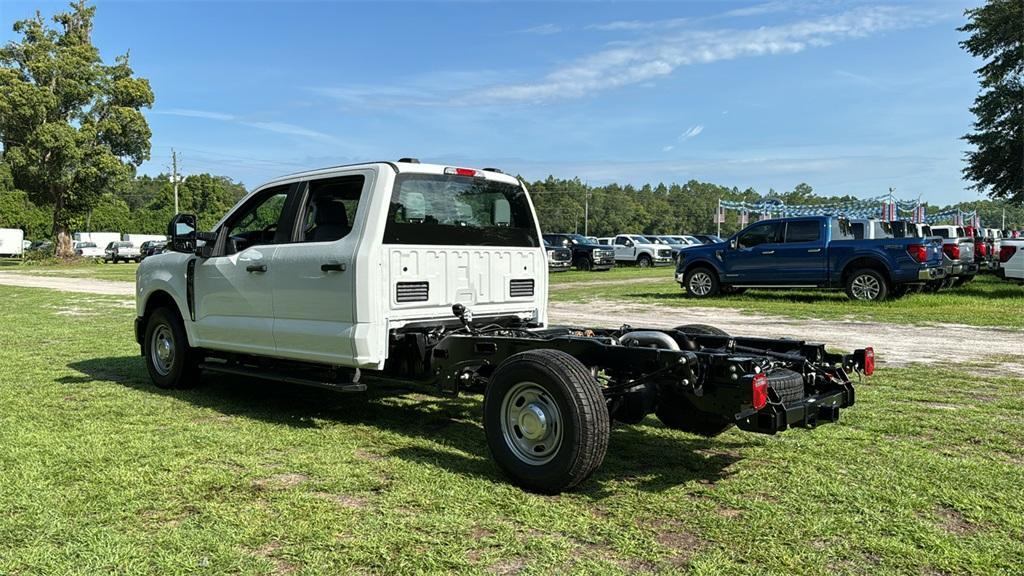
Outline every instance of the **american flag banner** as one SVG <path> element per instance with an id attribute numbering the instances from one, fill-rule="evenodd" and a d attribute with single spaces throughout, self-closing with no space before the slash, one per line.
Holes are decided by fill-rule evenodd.
<path id="1" fill-rule="evenodd" d="M 955 215 L 954 224 L 954 225 L 958 226 L 962 226 L 963 224 L 963 218 L 961 212 L 958 210 Z"/>

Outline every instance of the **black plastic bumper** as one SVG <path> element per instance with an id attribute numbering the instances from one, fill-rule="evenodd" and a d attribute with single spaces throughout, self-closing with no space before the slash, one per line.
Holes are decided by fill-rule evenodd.
<path id="1" fill-rule="evenodd" d="M 134 330 L 136 342 L 141 345 L 143 338 L 143 329 L 142 318 L 136 317 L 134 320 Z"/>
<path id="2" fill-rule="evenodd" d="M 797 403 L 769 405 L 754 414 L 737 422 L 737 426 L 743 430 L 768 434 L 774 434 L 793 427 L 813 428 L 820 424 L 839 421 L 840 409 L 853 405 L 855 393 L 852 384 L 847 384 L 843 388 L 808 397 Z"/>

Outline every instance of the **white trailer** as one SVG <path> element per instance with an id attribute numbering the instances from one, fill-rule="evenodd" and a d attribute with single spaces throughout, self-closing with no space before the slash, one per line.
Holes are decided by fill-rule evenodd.
<path id="1" fill-rule="evenodd" d="M 73 240 L 81 242 L 91 242 L 100 248 L 104 248 L 111 242 L 117 242 L 121 241 L 121 234 L 117 232 L 77 232 L 73 234 Z"/>
<path id="2" fill-rule="evenodd" d="M 0 228 L 0 257 L 21 257 L 24 251 L 24 232 L 20 229 L 16 229 Z"/>
<path id="3" fill-rule="evenodd" d="M 139 247 L 145 242 L 150 241 L 165 242 L 167 237 L 163 235 L 147 234 L 125 234 L 122 239 L 124 241 L 131 242 L 134 246 Z"/>

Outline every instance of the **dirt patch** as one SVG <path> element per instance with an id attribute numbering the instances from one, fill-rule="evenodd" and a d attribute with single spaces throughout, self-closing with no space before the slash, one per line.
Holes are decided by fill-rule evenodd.
<path id="1" fill-rule="evenodd" d="M 948 506 L 941 505 L 935 508 L 935 514 L 940 518 L 940 526 L 946 531 L 952 534 L 963 535 L 971 534 L 977 531 L 977 527 L 966 520 L 960 512 Z"/>
<path id="2" fill-rule="evenodd" d="M 494 535 L 494 532 L 486 528 L 474 526 L 470 533 L 470 537 L 475 540 L 479 540 L 481 539 L 488 538 Z"/>
<path id="3" fill-rule="evenodd" d="M 364 509 L 367 505 L 367 500 L 363 498 L 349 495 L 319 491 L 313 493 L 314 496 L 333 502 L 347 508 L 358 509 Z"/>
<path id="4" fill-rule="evenodd" d="M 578 281 L 562 283 L 552 283 L 548 286 L 550 291 L 556 291 L 577 288 L 582 288 L 604 286 L 645 284 L 663 282 L 670 280 L 668 277 L 651 277 L 649 278 L 638 278 L 610 280 L 596 280 Z"/>
<path id="5" fill-rule="evenodd" d="M 253 486 L 259 490 L 276 489 L 282 489 L 297 486 L 307 481 L 309 476 L 298 473 L 283 473 L 260 479 L 253 481 Z"/>
<path id="6" fill-rule="evenodd" d="M 386 459 L 382 455 L 370 452 L 360 449 L 356 449 L 354 453 L 355 456 L 360 459 L 370 461 L 380 461 Z"/>
<path id="7" fill-rule="evenodd" d="M 716 513 L 721 516 L 728 519 L 736 519 L 742 517 L 743 513 L 742 511 L 726 507 L 719 507 L 716 509 Z"/>
<path id="8" fill-rule="evenodd" d="M 115 295 L 135 295 L 135 285 L 130 282 L 97 280 L 88 278 L 77 278 L 42 276 L 5 272 L 0 272 L 0 284 L 19 287 L 40 288 L 46 288 L 69 292 Z"/>
<path id="9" fill-rule="evenodd" d="M 282 546 L 279 541 L 274 540 L 252 551 L 252 554 L 268 561 L 273 565 L 272 574 L 285 575 L 292 574 L 298 571 L 299 567 L 295 564 L 289 561 L 276 556 Z"/>
<path id="10" fill-rule="evenodd" d="M 627 324 L 638 327 L 669 328 L 685 324 L 710 324 L 736 335 L 777 338 L 787 337 L 825 344 L 831 348 L 850 351 L 867 346 L 874 346 L 877 363 L 892 366 L 904 366 L 913 363 L 958 363 L 977 362 L 987 357 L 1024 357 L 1024 331 L 992 327 L 975 327 L 956 324 L 936 324 L 925 330 L 915 330 L 910 338 L 905 325 L 845 320 L 796 319 L 786 317 L 746 314 L 730 308 L 684 308 L 646 304 L 625 304 L 613 301 L 591 301 L 586 303 L 566 302 L 550 302 L 549 307 L 549 321 L 554 324 L 612 327 Z M 1002 362 L 997 369 L 1003 376 L 1024 377 L 1024 359 L 1020 362 Z"/>
<path id="11" fill-rule="evenodd" d="M 518 574 L 524 571 L 527 566 L 527 560 L 520 558 L 513 558 L 499 561 L 487 567 L 487 573 L 503 576 L 517 574 Z"/>

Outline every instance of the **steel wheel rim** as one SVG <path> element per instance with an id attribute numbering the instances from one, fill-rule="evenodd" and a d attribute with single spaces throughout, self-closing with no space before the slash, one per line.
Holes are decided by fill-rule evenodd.
<path id="1" fill-rule="evenodd" d="M 873 300 L 877 298 L 880 292 L 881 288 L 879 281 L 873 276 L 865 274 L 856 277 L 853 281 L 851 289 L 855 297 L 860 300 Z"/>
<path id="2" fill-rule="evenodd" d="M 693 274 L 688 285 L 689 290 L 696 295 L 701 296 L 705 296 L 710 293 L 712 285 L 712 280 L 709 274 L 705 272 L 698 272 Z"/>
<path id="3" fill-rule="evenodd" d="M 639 261 L 639 266 L 642 267 L 649 267 L 649 260 L 646 258 L 641 258 Z"/>
<path id="4" fill-rule="evenodd" d="M 158 374 L 162 376 L 167 376 L 173 368 L 175 357 L 175 347 L 174 336 L 169 326 L 165 324 L 161 324 L 154 331 L 151 337 L 150 346 L 150 357 L 152 365 Z"/>
<path id="5" fill-rule="evenodd" d="M 551 461 L 557 454 L 562 442 L 563 433 L 561 423 L 561 414 L 556 402 L 544 388 L 534 382 L 521 382 L 514 385 L 504 396 L 501 409 L 501 424 L 502 434 L 506 443 L 519 460 L 532 465 L 542 465 Z"/>

